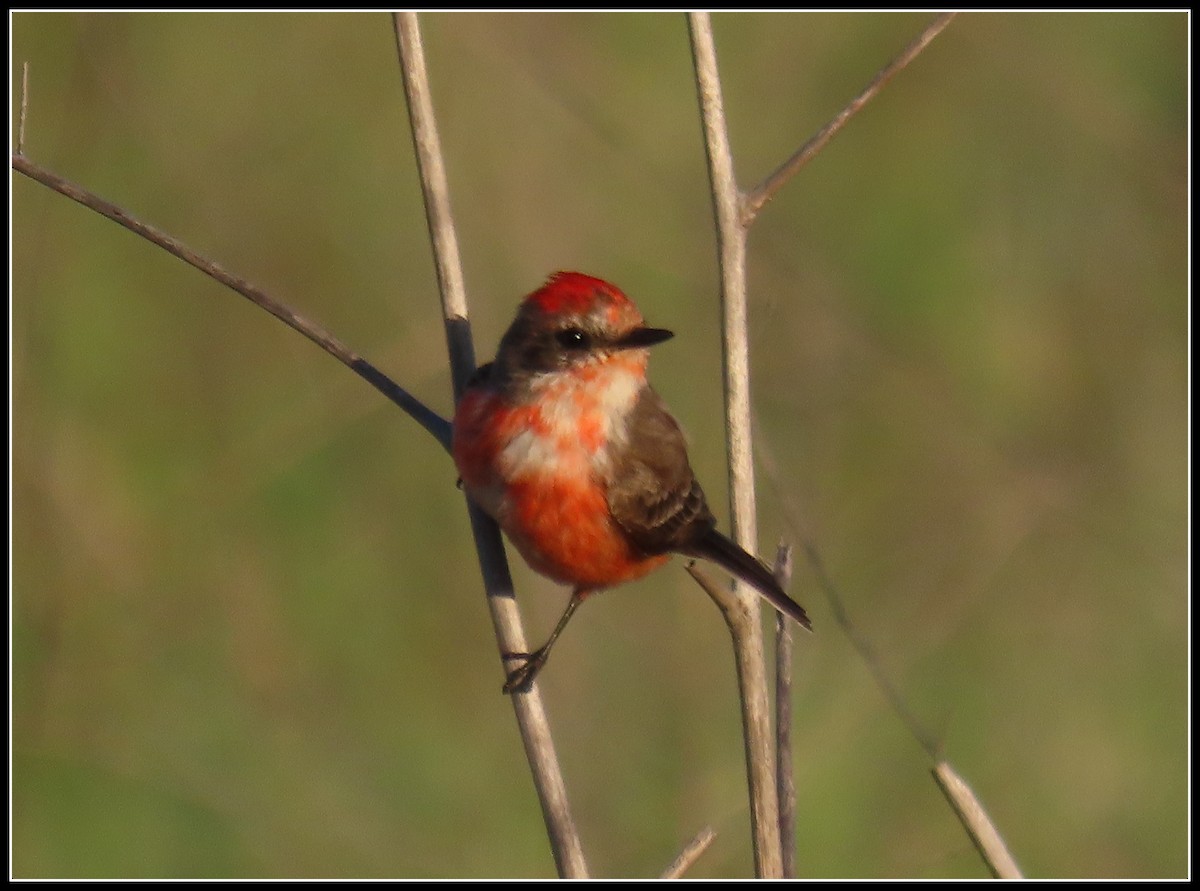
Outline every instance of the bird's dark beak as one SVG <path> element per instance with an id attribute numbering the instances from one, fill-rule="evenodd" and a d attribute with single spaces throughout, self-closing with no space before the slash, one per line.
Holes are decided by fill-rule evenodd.
<path id="1" fill-rule="evenodd" d="M 620 339 L 617 343 L 617 347 L 622 349 L 633 348 L 645 348 L 666 341 L 674 336 L 672 331 L 664 329 L 647 327 L 640 327 L 634 329 Z"/>

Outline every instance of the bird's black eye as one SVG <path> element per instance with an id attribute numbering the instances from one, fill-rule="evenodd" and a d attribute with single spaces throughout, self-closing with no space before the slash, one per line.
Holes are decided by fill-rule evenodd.
<path id="1" fill-rule="evenodd" d="M 591 338 L 586 332 L 579 328 L 575 327 L 571 327 L 556 332 L 555 337 L 559 345 L 566 350 L 585 350 L 591 346 Z"/>

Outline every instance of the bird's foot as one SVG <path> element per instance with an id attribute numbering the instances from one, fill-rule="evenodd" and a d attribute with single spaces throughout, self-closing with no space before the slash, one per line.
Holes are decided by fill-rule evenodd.
<path id="1" fill-rule="evenodd" d="M 503 694 L 527 692 L 546 661 L 546 649 L 542 648 L 532 653 L 505 653 L 503 658 L 524 660 L 521 664 L 509 672 L 502 689 Z"/>

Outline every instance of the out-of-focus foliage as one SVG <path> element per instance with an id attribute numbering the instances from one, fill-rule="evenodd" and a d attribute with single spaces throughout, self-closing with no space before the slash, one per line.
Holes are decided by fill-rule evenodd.
<path id="1" fill-rule="evenodd" d="M 766 208 L 750 237 L 750 273 L 763 550 L 810 535 L 882 663 L 987 806 L 1030 876 L 1180 876 L 1187 872 L 1187 14 L 1161 14 L 963 15 Z M 439 446 L 365 384 L 260 311 L 124 230 L 14 174 L 12 210 L 12 867 L 17 876 L 552 876 L 553 868 L 502 681 L 455 472 Z M 381 14 L 14 14 L 12 71 L 32 65 L 27 154 L 188 242 L 323 324 L 440 411 L 451 410 L 436 293 L 389 18 Z M 613 279 L 678 338 L 655 353 L 651 375 L 690 433 L 695 467 L 719 507 L 724 490 L 714 237 L 685 23 L 681 14 L 440 14 L 421 17 L 481 357 L 489 355 L 518 298 L 556 268 L 577 268 Z M 720 833 L 693 876 L 746 876 L 751 863 L 732 658 L 718 612 L 679 567 L 589 601 L 542 678 L 577 818 L 596 875 L 653 876 L 704 823 Z M 930 778 L 924 756 L 883 702 L 801 561 L 793 588 L 817 627 L 797 645 L 795 728 L 801 872 L 807 876 L 981 877 L 985 872 Z M 861 88 L 929 20 L 926 14 L 722 14 L 714 22 L 739 177 L 755 185 Z M 532 636 L 550 627 L 564 594 L 513 561 Z"/>

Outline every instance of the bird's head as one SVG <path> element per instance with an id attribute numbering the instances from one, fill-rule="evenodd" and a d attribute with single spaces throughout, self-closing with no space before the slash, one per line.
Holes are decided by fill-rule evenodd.
<path id="1" fill-rule="evenodd" d="M 619 289 L 606 281 L 576 272 L 557 272 L 545 284 L 522 301 L 514 321 L 502 338 L 495 361 L 502 372 L 512 376 L 523 377 L 600 365 L 631 350 L 641 350 L 673 337 L 672 331 L 646 326 L 642 315 L 633 302 Z"/>

